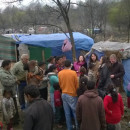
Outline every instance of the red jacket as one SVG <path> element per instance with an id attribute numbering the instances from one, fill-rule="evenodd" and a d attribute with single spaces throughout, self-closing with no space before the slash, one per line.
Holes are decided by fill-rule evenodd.
<path id="1" fill-rule="evenodd" d="M 55 90 L 54 93 L 54 101 L 55 107 L 59 107 L 63 105 L 62 104 L 61 93 L 59 90 Z"/>
<path id="2" fill-rule="evenodd" d="M 118 96 L 118 101 L 115 103 L 113 103 L 112 98 L 110 95 L 105 96 L 104 101 L 104 105 L 106 117 L 106 122 L 110 124 L 116 124 L 120 122 L 121 118 L 124 113 L 124 107 L 121 95 L 119 93 Z"/>

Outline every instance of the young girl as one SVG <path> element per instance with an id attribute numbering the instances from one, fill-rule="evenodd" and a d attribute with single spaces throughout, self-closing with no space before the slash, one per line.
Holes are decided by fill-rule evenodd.
<path id="1" fill-rule="evenodd" d="M 116 91 L 115 87 L 111 84 L 109 85 L 108 86 L 108 94 L 109 95 L 105 96 L 104 101 L 104 105 L 106 117 L 107 129 L 108 130 L 112 130 L 112 128 L 116 130 L 121 130 L 121 127 L 120 122 L 122 117 L 124 113 L 124 107 L 122 98 L 120 94 L 116 92 Z"/>
<path id="2" fill-rule="evenodd" d="M 55 90 L 54 93 L 54 98 L 55 110 L 56 110 L 55 114 L 55 118 L 58 128 L 62 128 L 63 115 L 64 115 L 63 107 L 62 103 L 61 94 L 59 83 L 55 83 L 53 86 Z"/>
<path id="3" fill-rule="evenodd" d="M 92 68 L 91 69 L 94 73 L 96 79 L 94 80 L 97 80 L 97 75 L 100 63 L 98 60 L 98 56 L 94 53 L 93 52 L 90 56 L 89 63 L 88 64 L 88 68 Z M 88 71 L 89 71 L 89 70 L 88 69 Z"/>
<path id="4" fill-rule="evenodd" d="M 77 72 L 77 76 L 80 76 L 80 68 L 83 66 L 86 70 L 87 68 L 87 62 L 86 64 L 85 59 L 83 55 L 80 55 L 77 62 L 74 62 L 74 63 L 73 67 L 76 72 Z"/>
<path id="5" fill-rule="evenodd" d="M 13 122 L 12 121 L 15 114 L 15 108 L 13 100 L 11 97 L 11 91 L 6 90 L 5 89 L 3 93 L 2 106 L 3 118 L 4 118 L 7 125 L 7 130 L 13 130 Z"/>
<path id="6" fill-rule="evenodd" d="M 77 90 L 77 95 L 78 97 L 83 94 L 86 90 L 87 87 L 85 86 L 87 86 L 88 78 L 86 76 L 82 77 L 79 81 L 79 88 Z"/>

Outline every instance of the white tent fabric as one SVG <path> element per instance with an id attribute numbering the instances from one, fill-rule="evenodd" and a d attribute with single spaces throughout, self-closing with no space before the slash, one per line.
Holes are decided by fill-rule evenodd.
<path id="1" fill-rule="evenodd" d="M 122 43 L 116 42 L 104 41 L 106 42 L 102 41 L 101 42 L 95 43 L 92 47 L 92 49 L 96 50 L 100 52 L 111 51 L 119 51 L 122 56 L 122 59 L 125 59 L 130 58 L 130 43 Z"/>

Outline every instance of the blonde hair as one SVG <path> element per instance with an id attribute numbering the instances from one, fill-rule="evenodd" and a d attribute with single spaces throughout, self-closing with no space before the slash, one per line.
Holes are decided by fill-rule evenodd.
<path id="1" fill-rule="evenodd" d="M 117 59 L 117 56 L 115 54 L 111 54 L 110 57 L 110 58 Z"/>

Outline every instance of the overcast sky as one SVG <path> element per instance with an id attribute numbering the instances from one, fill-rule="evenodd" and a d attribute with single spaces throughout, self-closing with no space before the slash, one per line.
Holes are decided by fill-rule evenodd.
<path id="1" fill-rule="evenodd" d="M 15 6 L 20 7 L 20 6 L 25 6 L 32 2 L 32 1 L 35 1 L 35 0 L 23 0 L 23 2 L 20 3 L 18 2 L 11 4 L 10 5 L 15 5 Z M 0 7 L 1 9 L 4 9 L 5 7 L 9 5 L 7 3 L 5 3 L 5 1 L 13 1 L 13 0 L 0 0 Z M 47 3 L 47 4 L 52 4 L 50 3 L 51 0 L 42 0 L 42 1 L 45 1 L 45 4 Z M 85 0 L 71 0 L 72 2 L 85 1 Z M 15 0 L 14 0 L 15 1 Z"/>

